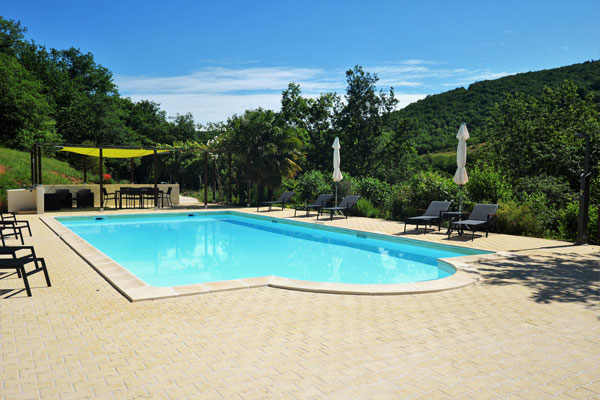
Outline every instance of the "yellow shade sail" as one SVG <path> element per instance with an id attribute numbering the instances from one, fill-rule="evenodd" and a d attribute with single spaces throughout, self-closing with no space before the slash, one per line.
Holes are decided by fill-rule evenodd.
<path id="1" fill-rule="evenodd" d="M 129 149 L 107 148 L 102 148 L 102 156 L 106 158 L 130 158 L 141 157 L 154 154 L 154 150 L 142 149 Z M 100 153 L 99 148 L 95 147 L 64 147 L 60 150 L 63 151 L 69 152 L 95 157 L 99 157 Z M 157 150 L 156 153 L 162 153 L 169 152 L 169 150 Z"/>

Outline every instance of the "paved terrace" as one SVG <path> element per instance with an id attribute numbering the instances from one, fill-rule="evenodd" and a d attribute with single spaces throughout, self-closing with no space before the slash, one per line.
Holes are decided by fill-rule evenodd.
<path id="1" fill-rule="evenodd" d="M 600 395 L 600 248 L 592 246 L 574 246 L 568 243 L 495 234 L 472 241 L 458 237 L 448 240 L 444 234 L 407 232 L 407 237 L 505 252 L 477 263 L 483 280 L 464 288 L 428 294 L 376 296 L 322 294 L 265 287 L 132 303 L 124 298 L 35 216 L 23 216 L 31 221 L 34 236 L 25 240 L 46 258 L 53 286 L 47 289 L 41 273 L 31 276 L 33 297 L 27 297 L 20 279 L 0 272 L 0 399 L 72 398 L 129 399 L 139 398 L 282 399 L 324 398 L 425 399 L 459 398 L 470 399 L 547 399 L 551 398 L 598 399 Z M 403 223 L 350 217 L 325 224 L 403 236 Z M 271 211 L 270 216 L 291 218 L 291 211 Z M 297 217 L 303 221 L 314 221 L 314 217 Z"/>

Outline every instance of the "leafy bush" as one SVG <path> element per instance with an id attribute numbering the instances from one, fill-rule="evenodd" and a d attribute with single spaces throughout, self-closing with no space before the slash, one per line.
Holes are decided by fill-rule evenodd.
<path id="1" fill-rule="evenodd" d="M 369 177 L 365 177 L 356 181 L 356 189 L 359 195 L 360 195 L 364 198 L 369 199 L 375 206 L 380 207 L 384 206 L 387 200 L 392 193 L 392 189 L 391 185 L 387 183 L 374 178 Z"/>
<path id="2" fill-rule="evenodd" d="M 411 198 L 411 187 L 407 184 L 403 184 L 399 185 L 394 185 L 391 190 L 391 194 L 386 203 L 384 209 L 386 213 L 385 217 L 394 220 L 402 220 L 408 216 L 416 214 L 416 208 L 412 206 L 410 202 Z"/>
<path id="3" fill-rule="evenodd" d="M 510 201 L 505 203 L 500 203 L 497 213 L 497 225 L 499 233 L 515 235 L 519 235 L 536 236 L 541 234 L 541 225 L 539 220 L 529 204 L 520 204 L 514 201 Z"/>
<path id="4" fill-rule="evenodd" d="M 355 208 L 355 212 L 357 216 L 372 218 L 379 218 L 381 214 L 380 210 L 372 204 L 370 200 L 366 198 L 360 198 L 356 204 Z"/>
<path id="5" fill-rule="evenodd" d="M 415 211 L 421 209 L 425 209 L 431 201 L 440 201 L 444 200 L 451 201 L 454 207 L 458 207 L 459 195 L 459 187 L 454 183 L 452 179 L 441 176 L 439 173 L 431 171 L 423 171 L 414 175 L 410 182 L 410 202 L 407 206 L 407 210 L 412 207 Z M 468 203 L 468 191 L 463 189 L 463 204 Z"/>
<path id="6" fill-rule="evenodd" d="M 288 191 L 295 191 L 296 195 L 294 198 L 297 202 L 302 203 L 306 201 L 311 202 L 320 194 L 328 193 L 332 193 L 332 178 L 320 171 L 313 170 L 306 172 L 295 180 L 293 185 L 287 184 L 287 179 L 285 190 Z"/>
<path id="7" fill-rule="evenodd" d="M 465 186 L 468 190 L 470 198 L 475 202 L 480 203 L 492 203 L 507 202 L 511 200 L 513 195 L 511 186 L 506 177 L 491 165 L 485 163 L 480 166 L 475 166 L 469 173 L 469 180 Z"/>
<path id="8" fill-rule="evenodd" d="M 564 206 L 569 200 L 575 196 L 570 187 L 568 182 L 564 178 L 542 175 L 543 176 L 529 177 L 524 177 L 518 180 L 514 187 L 514 191 L 520 201 L 526 201 L 528 195 L 536 193 L 544 194 L 550 204 L 557 206 Z"/>
<path id="9" fill-rule="evenodd" d="M 572 241 L 576 240 L 578 233 L 579 205 L 579 201 L 573 201 L 568 204 L 566 208 L 560 210 L 558 214 L 558 231 L 560 238 Z M 595 205 L 589 205 L 588 238 L 589 242 L 599 244 L 598 240 L 600 239 L 598 229 L 598 217 L 599 207 Z"/>

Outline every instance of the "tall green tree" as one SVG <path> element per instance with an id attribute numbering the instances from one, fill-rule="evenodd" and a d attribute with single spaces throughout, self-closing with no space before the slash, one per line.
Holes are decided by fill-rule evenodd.
<path id="1" fill-rule="evenodd" d="M 336 117 L 336 128 L 338 129 L 344 155 L 349 162 L 344 164 L 343 169 L 348 171 L 354 176 L 367 176 L 377 162 L 379 155 L 376 150 L 385 127 L 388 122 L 390 114 L 395 108 L 398 102 L 394 95 L 393 87 L 387 94 L 382 90 L 377 91 L 376 84 L 379 79 L 377 75 L 365 72 L 361 66 L 357 66 L 346 72 L 347 86 L 344 104 L 340 104 L 339 112 Z"/>
<path id="2" fill-rule="evenodd" d="M 322 94 L 316 98 L 305 98 L 301 96 L 300 86 L 292 82 L 282 93 L 281 109 L 279 117 L 283 125 L 297 130 L 299 136 L 303 142 L 303 149 L 306 155 L 301 167 L 305 170 L 322 170 L 331 168 L 331 145 L 335 137 L 333 122 L 335 111 L 335 105 L 339 103 L 339 98 L 336 94 L 330 93 Z"/>
<path id="3" fill-rule="evenodd" d="M 0 141 L 4 144 L 14 148 L 29 150 L 34 143 L 60 142 L 60 136 L 55 130 L 56 121 L 51 117 L 52 109 L 43 91 L 42 84 L 17 61 L 16 57 L 0 52 Z"/>
<path id="4" fill-rule="evenodd" d="M 250 176 L 245 178 L 257 183 L 259 200 L 264 199 L 264 189 L 267 188 L 267 197 L 271 197 L 276 187 L 280 185 L 283 177 L 293 177 L 300 169 L 298 162 L 301 158 L 302 141 L 298 138 L 298 130 L 288 127 L 282 127 L 275 112 L 259 108 L 258 110 L 247 111 L 241 116 L 235 116 L 229 119 L 226 132 L 219 140 L 222 147 L 231 151 L 235 154 L 238 167 L 243 170 L 250 169 Z"/>
<path id="5" fill-rule="evenodd" d="M 574 137 L 574 133 L 581 132 L 591 135 L 591 166 L 597 166 L 600 159 L 600 109 L 593 99 L 591 94 L 583 98 L 579 94 L 576 86 L 571 82 L 565 82 L 561 87 L 554 89 L 546 87 L 541 98 L 519 94 L 513 95 L 507 94 L 502 102 L 495 106 L 488 122 L 486 131 L 488 158 L 492 160 L 514 179 L 523 177 L 544 175 L 564 178 L 570 183 L 572 188 L 578 187 L 579 177 L 582 170 L 585 143 Z M 593 167 L 594 176 L 598 175 L 597 167 Z"/>

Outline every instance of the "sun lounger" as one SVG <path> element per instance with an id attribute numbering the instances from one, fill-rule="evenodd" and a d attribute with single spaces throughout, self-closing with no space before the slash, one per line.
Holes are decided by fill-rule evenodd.
<path id="1" fill-rule="evenodd" d="M 14 222 L 21 225 L 18 225 L 18 227 L 23 228 L 27 228 L 30 237 L 32 236 L 31 227 L 30 229 L 29 221 L 25 220 L 18 220 L 16 219 L 16 215 L 13 211 L 8 213 L 4 213 L 0 214 L 0 217 L 2 221 Z"/>
<path id="2" fill-rule="evenodd" d="M 334 219 L 333 218 L 334 211 L 341 211 L 347 220 L 350 209 L 355 206 L 357 202 L 361 196 L 355 195 L 346 195 L 342 200 L 337 206 L 333 207 L 323 207 L 318 210 L 317 221 L 319 217 L 324 211 L 330 212 L 330 220 Z M 344 213 L 345 210 L 345 215 Z"/>
<path id="3" fill-rule="evenodd" d="M 310 214 L 310 210 L 313 209 L 318 211 L 319 209 L 324 207 L 328 205 L 334 198 L 333 194 L 320 194 L 317 198 L 313 203 L 304 205 L 299 207 L 296 207 L 294 216 L 296 216 L 296 212 L 299 210 L 305 210 L 308 217 Z"/>
<path id="4" fill-rule="evenodd" d="M 281 204 L 282 208 L 283 211 L 285 204 L 289 203 L 292 197 L 294 196 L 295 192 L 285 192 L 276 200 L 272 201 L 260 202 L 258 208 L 257 206 L 257 211 L 259 211 L 260 206 L 263 205 L 268 205 L 269 209 L 267 210 L 270 211 L 272 206 L 277 204 Z"/>
<path id="5" fill-rule="evenodd" d="M 419 225 L 424 225 L 424 235 L 427 231 L 427 226 L 430 226 L 437 222 L 438 226 L 438 230 L 440 230 L 441 224 L 441 218 L 443 213 L 449 209 L 451 202 L 449 201 L 432 201 L 423 215 L 414 217 L 407 218 L 405 219 L 404 232 L 406 232 L 406 227 L 408 224 L 415 225 L 418 231 Z"/>
<path id="6" fill-rule="evenodd" d="M 0 256 L 5 256 L 9 255 L 13 258 L 6 258 L 0 257 L 0 270 L 15 270 L 19 278 L 22 278 L 24 283 L 27 294 L 30 298 L 32 295 L 28 279 L 29 276 L 38 272 L 43 272 L 45 276 L 46 282 L 49 288 L 51 285 L 50 279 L 44 259 L 36 256 L 33 246 L 4 246 L 0 248 Z M 25 266 L 31 263 L 34 263 L 35 269 L 28 271 L 26 270 Z M 16 252 L 28 250 L 29 254 L 18 256 Z"/>
<path id="7" fill-rule="evenodd" d="M 461 236 L 465 229 L 472 230 L 472 241 L 474 238 L 474 234 L 476 230 L 483 230 L 485 227 L 486 237 L 488 237 L 489 228 L 492 221 L 496 222 L 496 212 L 499 204 L 476 204 L 468 219 L 459 221 L 452 222 L 449 230 L 448 231 L 448 239 L 450 236 L 452 231 L 456 230 Z"/>

